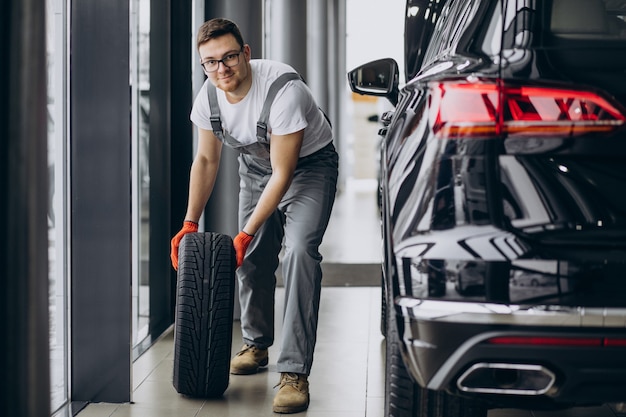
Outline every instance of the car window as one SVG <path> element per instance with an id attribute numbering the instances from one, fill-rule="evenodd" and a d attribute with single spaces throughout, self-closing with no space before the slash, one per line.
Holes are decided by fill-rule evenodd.
<path id="1" fill-rule="evenodd" d="M 448 2 L 442 11 L 442 13 L 436 24 L 434 33 L 429 47 L 425 55 L 424 62 L 424 66 L 429 65 L 439 57 L 450 54 L 462 35 L 468 21 L 475 14 L 480 2 L 479 0 L 459 0 Z"/>
<path id="2" fill-rule="evenodd" d="M 536 4 L 536 0 L 516 0 L 513 7 L 507 7 L 505 13 L 503 49 L 529 48 L 532 37 L 532 30 L 535 17 Z"/>
<path id="3" fill-rule="evenodd" d="M 481 46 L 481 50 L 490 56 L 495 56 L 499 54 L 502 46 L 502 21 L 503 19 L 501 11 L 502 7 L 495 7 L 490 15 L 484 37 L 482 39 Z"/>
<path id="4" fill-rule="evenodd" d="M 553 0 L 551 17 L 550 30 L 555 36 L 564 38 L 588 40 L 611 40 L 626 40 L 626 0 Z"/>
<path id="5" fill-rule="evenodd" d="M 441 13 L 440 17 L 437 21 L 431 41 L 429 46 L 425 54 L 424 61 L 424 66 L 428 65 L 433 61 L 436 56 L 440 54 L 442 49 L 443 39 L 442 39 L 446 34 L 443 29 L 444 23 L 448 21 L 448 15 L 449 17 L 452 2 L 448 2 L 444 7 Z"/>
<path id="6" fill-rule="evenodd" d="M 431 0 L 407 0 L 406 6 L 405 29 L 405 70 L 406 80 L 408 81 L 416 75 L 422 64 L 425 52 L 433 33 L 435 25 L 447 0 L 443 0 L 435 2 Z"/>

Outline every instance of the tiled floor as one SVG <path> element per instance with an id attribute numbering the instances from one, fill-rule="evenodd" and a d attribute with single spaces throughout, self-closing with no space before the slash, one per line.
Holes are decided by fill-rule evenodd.
<path id="1" fill-rule="evenodd" d="M 376 287 L 323 287 L 315 359 L 310 379 L 311 402 L 306 416 L 383 417 L 384 367 L 384 340 L 380 333 L 380 289 Z M 198 400 L 179 395 L 172 386 L 173 354 L 173 336 L 171 330 L 133 364 L 133 404 L 89 404 L 78 417 L 159 417 L 164 416 L 189 417 L 225 417 L 274 416 L 271 405 L 278 376 L 275 367 L 278 354 L 276 345 L 269 348 L 270 363 L 262 373 L 248 376 L 230 376 L 229 386 L 222 398 L 215 400 Z M 349 182 L 337 199 L 330 224 L 321 250 L 325 262 L 340 263 L 380 263 L 380 233 L 375 194 L 375 182 L 367 181 Z M 276 341 L 280 338 L 284 289 L 278 287 L 276 299 Z M 241 331 L 237 320 L 233 327 L 233 353 L 241 347 Z M 346 245 L 346 238 L 353 236 L 354 245 Z"/>
<path id="2" fill-rule="evenodd" d="M 380 293 L 377 288 L 355 287 L 348 288 L 324 287 L 322 294 L 318 341 L 313 369 L 309 379 L 311 399 L 310 407 L 305 415 L 315 417 L 381 417 L 383 413 L 383 342 L 378 326 L 379 314 L 373 306 L 379 305 Z M 163 416 L 192 417 L 227 417 L 274 416 L 271 405 L 278 376 L 275 370 L 277 351 L 275 345 L 269 349 L 270 362 L 266 370 L 258 374 L 246 376 L 230 376 L 230 384 L 222 398 L 215 400 L 202 400 L 187 398 L 178 394 L 172 386 L 173 352 L 173 339 L 171 331 L 160 340 L 136 361 L 133 368 L 135 385 L 132 404 L 90 404 L 78 417 L 159 417 Z M 233 349 L 237 351 L 241 344 L 241 332 L 236 321 L 233 334 Z M 277 294 L 277 323 L 281 320 L 283 290 L 279 288 Z M 277 326 L 277 338 L 280 338 L 280 326 Z"/>

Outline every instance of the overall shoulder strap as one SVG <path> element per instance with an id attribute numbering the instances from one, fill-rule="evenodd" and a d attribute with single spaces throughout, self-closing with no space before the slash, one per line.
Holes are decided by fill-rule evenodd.
<path id="1" fill-rule="evenodd" d="M 298 79 L 303 80 L 299 73 L 289 72 L 281 75 L 271 85 L 265 100 L 257 125 L 257 139 L 263 143 L 267 143 L 267 124 L 271 107 L 277 93 L 287 82 Z"/>
<path id="2" fill-rule="evenodd" d="M 210 111 L 210 120 L 213 132 L 223 143 L 224 141 L 224 134 L 221 121 L 220 113 L 217 96 L 216 88 L 212 83 L 208 83 L 207 87 L 207 91 Z"/>

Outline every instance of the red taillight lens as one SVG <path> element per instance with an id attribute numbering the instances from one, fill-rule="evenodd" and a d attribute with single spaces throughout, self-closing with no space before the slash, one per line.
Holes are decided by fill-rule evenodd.
<path id="1" fill-rule="evenodd" d="M 626 122 L 626 115 L 618 106 L 595 92 L 581 90 L 553 88 L 534 86 L 522 86 L 508 85 L 501 81 L 486 82 L 480 81 L 472 82 L 461 81 L 432 83 L 431 87 L 430 106 L 430 121 L 434 132 L 440 138 L 486 138 L 498 136 L 567 137 L 597 132 L 609 133 L 623 126 Z"/>
<path id="2" fill-rule="evenodd" d="M 620 338 L 611 338 L 593 337 L 589 338 L 573 337 L 544 337 L 522 336 L 502 336 L 488 339 L 486 342 L 491 344 L 506 345 L 518 345 L 541 346 L 558 346 L 581 347 L 626 347 L 626 339 Z"/>
<path id="3" fill-rule="evenodd" d="M 553 346 L 602 346 L 602 338 L 571 338 L 549 337 L 537 337 L 515 336 L 507 336 L 505 337 L 495 337 L 487 340 L 487 342 L 491 344 L 510 345 L 530 345 Z"/>
<path id="4" fill-rule="evenodd" d="M 496 84 L 478 83 L 441 83 L 431 86 L 430 106 L 431 110 L 431 126 L 437 135 L 443 137 L 457 138 L 479 136 L 489 137 L 501 134 L 501 126 L 497 121 L 499 117 L 499 90 Z"/>
<path id="5" fill-rule="evenodd" d="M 606 339 L 605 340 L 605 346 L 618 347 L 626 347 L 626 339 L 616 339 L 608 338 Z"/>

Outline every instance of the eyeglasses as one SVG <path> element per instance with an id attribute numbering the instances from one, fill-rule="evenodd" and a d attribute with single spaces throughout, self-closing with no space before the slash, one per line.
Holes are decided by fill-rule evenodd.
<path id="1" fill-rule="evenodd" d="M 213 59 L 210 59 L 206 61 L 201 63 L 201 64 L 205 71 L 210 73 L 218 70 L 220 62 L 226 67 L 230 68 L 235 66 L 239 64 L 239 57 L 243 50 L 243 49 L 236 53 L 227 55 L 221 59 L 217 60 Z"/>

